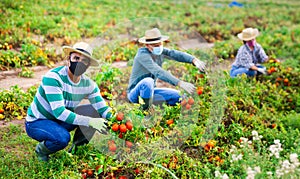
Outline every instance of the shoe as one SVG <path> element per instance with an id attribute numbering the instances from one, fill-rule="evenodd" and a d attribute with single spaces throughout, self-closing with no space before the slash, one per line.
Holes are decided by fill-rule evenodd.
<path id="1" fill-rule="evenodd" d="M 49 159 L 49 154 L 54 153 L 51 151 L 45 146 L 44 141 L 39 143 L 38 143 L 35 150 L 36 153 L 39 161 L 48 161 Z"/>
<path id="2" fill-rule="evenodd" d="M 89 143 L 89 142 L 92 138 L 94 135 L 96 130 L 93 128 L 91 127 L 81 126 L 76 129 L 76 130 L 73 137 L 73 141 L 72 145 L 68 150 L 68 152 L 73 154 L 77 152 L 77 147 L 80 146 L 84 145 Z"/>

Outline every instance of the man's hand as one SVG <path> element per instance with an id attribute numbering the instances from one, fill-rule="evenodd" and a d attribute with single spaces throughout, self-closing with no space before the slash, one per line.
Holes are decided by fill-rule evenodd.
<path id="1" fill-rule="evenodd" d="M 89 122 L 89 126 L 94 128 L 100 132 L 100 133 L 104 133 L 105 135 L 107 128 L 107 121 L 105 119 L 101 118 L 91 118 Z"/>
<path id="2" fill-rule="evenodd" d="M 193 63 L 201 72 L 205 72 L 205 63 L 204 62 L 199 60 L 195 58 L 193 61 Z"/>
<path id="3" fill-rule="evenodd" d="M 192 94 L 195 90 L 196 89 L 194 85 L 190 83 L 182 81 L 179 81 L 178 86 L 180 87 L 190 94 Z"/>
<path id="4" fill-rule="evenodd" d="M 258 68 L 257 71 L 263 74 L 267 74 L 267 72 L 265 68 Z"/>

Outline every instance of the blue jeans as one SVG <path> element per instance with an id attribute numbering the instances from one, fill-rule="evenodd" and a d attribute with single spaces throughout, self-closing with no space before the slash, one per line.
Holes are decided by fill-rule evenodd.
<path id="1" fill-rule="evenodd" d="M 160 104 L 164 102 L 165 102 L 169 105 L 176 105 L 176 103 L 178 103 L 181 96 L 179 95 L 179 91 L 174 89 L 166 88 L 155 88 L 154 85 L 154 81 L 153 79 L 148 77 L 149 78 L 145 78 L 138 83 L 127 95 L 128 98 L 130 102 L 134 103 L 138 103 L 138 99 L 140 95 L 141 98 L 149 99 L 149 98 L 153 97 L 153 103 L 156 104 Z"/>
<path id="2" fill-rule="evenodd" d="M 236 77 L 237 75 L 246 74 L 246 75 L 251 77 L 256 75 L 257 73 L 258 75 L 257 71 L 242 67 L 232 66 L 231 70 L 230 71 L 230 77 Z M 265 67 L 261 65 L 257 65 L 258 68 L 265 68 Z"/>
<path id="3" fill-rule="evenodd" d="M 39 119 L 35 121 L 31 122 L 25 121 L 25 128 L 28 136 L 40 142 L 44 141 L 45 146 L 53 153 L 63 149 L 67 146 L 70 141 L 71 137 L 69 132 L 76 129 L 74 136 L 74 140 L 76 140 L 75 137 L 83 140 L 85 139 L 84 143 L 88 143 L 88 140 L 90 140 L 95 132 L 94 128 L 89 127 L 81 126 L 70 124 L 59 120 Z M 99 117 L 99 115 L 95 109 L 90 105 L 82 105 L 75 108 L 75 113 L 82 115 L 93 117 Z M 82 128 L 84 130 L 89 130 L 89 132 L 81 132 Z M 88 136 L 84 136 L 85 133 Z"/>

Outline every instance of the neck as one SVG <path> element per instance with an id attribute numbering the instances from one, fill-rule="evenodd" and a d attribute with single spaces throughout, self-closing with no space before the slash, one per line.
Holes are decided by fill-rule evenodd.
<path id="1" fill-rule="evenodd" d="M 80 76 L 73 75 L 71 71 L 70 70 L 69 68 L 68 70 L 68 75 L 72 82 L 77 83 L 80 81 Z"/>
<path id="2" fill-rule="evenodd" d="M 254 50 L 254 46 L 251 46 L 247 44 L 247 45 L 252 52 Z"/>

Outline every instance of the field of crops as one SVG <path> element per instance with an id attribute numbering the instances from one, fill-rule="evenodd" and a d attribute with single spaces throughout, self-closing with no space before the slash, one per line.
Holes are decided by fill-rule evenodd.
<path id="1" fill-rule="evenodd" d="M 297 0 L 283 1 L 257 1 L 201 1 L 194 0 L 150 1 L 131 1 L 87 0 L 17 1 L 3 0 L 0 4 L 0 72 L 18 69 L 22 69 L 18 76 L 30 78 L 35 74 L 31 67 L 42 66 L 52 67 L 57 63 L 65 60 L 60 46 L 73 44 L 79 41 L 86 41 L 94 47 L 94 55 L 101 63 L 101 69 L 91 69 L 88 74 L 98 85 L 103 96 L 116 113 L 109 123 L 110 129 L 108 135 L 96 134 L 88 145 L 80 146 L 76 152 L 68 153 L 67 148 L 52 155 L 48 163 L 38 161 L 34 150 L 37 142 L 26 135 L 23 122 L 19 126 L 14 121 L 23 121 L 37 89 L 37 85 L 25 90 L 17 86 L 11 86 L 9 90 L 0 89 L 0 121 L 9 125 L 0 126 L 0 178 L 161 178 L 300 178 L 300 138 L 300 21 L 299 14 L 300 4 Z M 206 74 L 200 73 L 192 65 L 166 61 L 163 67 L 179 78 L 192 83 L 197 87 L 197 92 L 175 106 L 155 106 L 155 123 L 146 129 L 141 123 L 144 115 L 139 106 L 128 102 L 126 92 L 133 59 L 140 45 L 136 40 L 144 35 L 144 31 L 156 26 L 171 39 L 164 46 L 187 52 L 206 62 L 208 70 Z M 242 76 L 232 79 L 229 74 L 228 62 L 234 59 L 238 49 L 243 44 L 236 36 L 246 27 L 259 28 L 260 34 L 257 39 L 271 59 L 266 65 L 269 74 L 252 78 Z M 180 44 L 192 39 L 207 44 L 213 44 L 213 48 L 183 48 Z M 112 63 L 127 62 L 127 66 L 123 68 L 112 67 Z"/>

